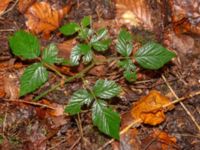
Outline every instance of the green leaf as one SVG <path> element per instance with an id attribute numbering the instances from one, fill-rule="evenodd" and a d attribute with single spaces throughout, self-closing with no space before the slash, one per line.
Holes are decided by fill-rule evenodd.
<path id="1" fill-rule="evenodd" d="M 51 44 L 45 49 L 44 50 L 42 54 L 42 61 L 49 64 L 53 64 L 55 63 L 59 64 L 64 62 L 64 59 L 62 58 L 58 58 L 57 56 L 58 54 L 58 50 L 55 44 Z"/>
<path id="2" fill-rule="evenodd" d="M 86 27 L 90 25 L 91 23 L 91 17 L 89 16 L 85 16 L 81 21 L 81 25 L 84 27 Z"/>
<path id="3" fill-rule="evenodd" d="M 127 57 L 131 54 L 133 47 L 132 41 L 132 37 L 130 33 L 127 31 L 123 29 L 122 29 L 119 34 L 118 39 L 116 45 L 117 52 L 121 54 L 122 56 Z"/>
<path id="4" fill-rule="evenodd" d="M 9 38 L 9 44 L 14 55 L 25 58 L 26 59 L 32 59 L 37 58 L 40 54 L 40 46 L 39 41 L 36 37 L 31 34 L 21 30 L 16 32 L 15 33 L 15 34 Z"/>
<path id="5" fill-rule="evenodd" d="M 26 94 L 34 91 L 40 87 L 42 85 L 48 80 L 48 72 L 45 67 L 43 67 L 41 63 L 35 63 L 26 68 L 21 78 L 20 79 L 20 96 L 24 96 Z"/>
<path id="6" fill-rule="evenodd" d="M 80 29 L 78 36 L 81 40 L 85 40 L 90 37 L 93 33 L 93 30 L 88 28 L 82 28 L 84 29 Z"/>
<path id="7" fill-rule="evenodd" d="M 94 35 L 91 39 L 91 43 L 97 42 L 98 41 L 104 38 L 105 38 L 106 34 L 107 36 L 108 30 L 105 28 L 101 28 L 103 29 L 99 29 L 97 32 L 97 35 Z"/>
<path id="8" fill-rule="evenodd" d="M 162 67 L 174 57 L 176 56 L 175 53 L 172 52 L 168 50 L 161 45 L 157 43 L 153 42 L 149 42 L 143 46 L 136 52 L 135 57 L 136 61 L 144 68 L 147 69 L 151 69 L 155 70 L 160 68 Z"/>
<path id="9" fill-rule="evenodd" d="M 123 74 L 125 79 L 130 82 L 132 82 L 137 80 L 137 76 L 136 71 L 126 70 L 125 70 Z"/>
<path id="10" fill-rule="evenodd" d="M 81 106 L 85 104 L 90 105 L 91 101 L 92 103 L 93 98 L 87 90 L 83 89 L 76 91 L 73 95 L 65 109 L 65 112 L 70 113 L 72 115 L 79 113 L 81 110 Z"/>
<path id="11" fill-rule="evenodd" d="M 136 70 L 136 66 L 134 64 L 131 59 L 124 59 L 126 60 L 119 61 L 118 64 L 119 66 L 126 70 L 132 70 L 132 71 Z"/>
<path id="12" fill-rule="evenodd" d="M 73 35 L 75 33 L 80 30 L 80 26 L 76 23 L 74 22 L 70 22 L 72 23 L 69 23 L 63 26 L 59 29 L 61 33 L 62 33 L 67 36 L 69 35 Z"/>
<path id="13" fill-rule="evenodd" d="M 111 108 L 107 108 L 105 102 L 101 100 L 97 100 L 99 101 L 95 101 L 92 108 L 92 116 L 93 124 L 98 127 L 99 130 L 104 133 L 118 140 L 119 138 L 119 133 L 120 121 L 120 117 L 118 113 L 113 111 Z"/>
<path id="14" fill-rule="evenodd" d="M 107 80 L 103 80 L 99 79 L 98 82 L 97 80 L 93 88 L 93 89 L 95 96 L 105 99 L 109 99 L 113 97 L 118 95 L 121 89 L 120 86 L 117 85 L 114 81 L 110 80 L 111 81 Z"/>
<path id="15" fill-rule="evenodd" d="M 111 44 L 111 40 L 110 39 L 106 39 L 106 40 L 99 41 L 92 43 L 92 46 L 95 50 L 100 51 L 104 51 L 108 49 L 110 44 Z"/>
<path id="16" fill-rule="evenodd" d="M 78 65 L 79 63 L 79 61 L 82 55 L 83 55 L 83 62 L 86 63 L 90 62 L 92 59 L 92 51 L 90 46 L 86 44 L 79 44 L 77 45 L 73 48 L 70 56 L 71 64 L 74 65 Z"/>

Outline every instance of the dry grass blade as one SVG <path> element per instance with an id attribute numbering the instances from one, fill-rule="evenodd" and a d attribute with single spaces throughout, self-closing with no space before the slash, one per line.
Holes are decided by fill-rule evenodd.
<path id="1" fill-rule="evenodd" d="M 192 115 L 185 105 L 180 101 L 179 103 L 180 103 L 183 108 L 190 117 L 191 119 L 194 123 L 199 131 L 200 131 L 200 127 L 193 115 Z M 175 97 L 176 99 L 180 99 L 177 95 L 173 89 L 170 85 L 168 81 L 167 80 L 163 74 L 162 77 L 168 87 L 172 93 Z"/>

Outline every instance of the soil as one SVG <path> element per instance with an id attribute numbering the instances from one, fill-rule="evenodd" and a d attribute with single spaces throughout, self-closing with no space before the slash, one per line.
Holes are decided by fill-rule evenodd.
<path id="1" fill-rule="evenodd" d="M 0 141 L 2 150 L 45 150 L 70 150 L 74 149 L 81 150 L 94 150 L 99 148 L 111 139 L 100 132 L 93 126 L 91 119 L 91 115 L 89 111 L 83 111 L 78 118 L 77 116 L 71 117 L 66 115 L 58 116 L 52 116 L 47 113 L 47 109 L 30 104 L 6 101 L 7 95 L 0 98 L 0 133 L 1 137 Z M 105 78 L 112 79 L 119 83 L 124 88 L 124 93 L 118 98 L 110 102 L 117 110 L 121 114 L 128 112 L 132 106 L 140 97 L 145 95 L 151 90 L 155 89 L 159 91 L 170 98 L 175 99 L 170 90 L 163 80 L 162 75 L 164 75 L 176 94 L 180 97 L 187 96 L 200 90 L 200 54 L 198 51 L 187 53 L 182 53 L 180 47 L 176 52 L 178 57 L 158 71 L 152 71 L 140 70 L 141 79 L 133 83 L 129 83 L 124 80 L 122 74 L 115 64 L 103 65 L 104 71 L 100 77 L 91 73 L 85 76 L 85 80 L 92 84 L 99 78 Z M 166 121 L 163 123 L 154 127 L 147 125 L 141 125 L 138 129 L 138 134 L 137 139 L 140 149 L 144 149 L 148 150 L 152 149 L 151 145 L 151 141 L 145 141 L 156 128 L 166 132 L 170 135 L 176 137 L 177 143 L 174 149 L 193 150 L 200 150 L 200 136 L 199 131 L 191 118 L 180 104 L 177 104 L 173 110 L 166 113 Z M 12 83 L 15 87 L 19 85 L 19 78 L 23 70 L 27 63 L 16 57 L 11 53 L 8 43 L 8 38 L 16 31 L 20 29 L 26 29 L 25 20 L 24 16 L 18 12 L 16 5 L 13 9 L 0 18 L 0 75 L 8 77 L 12 76 Z M 76 0 L 70 14 L 64 18 L 62 25 L 72 20 L 79 21 L 84 16 L 91 15 L 95 21 L 113 19 L 115 16 L 115 4 L 107 0 L 81 0 L 78 5 Z M 63 106 L 67 104 L 71 94 L 82 86 L 82 80 L 76 80 L 72 82 L 64 85 L 45 96 L 44 98 L 54 104 Z M 183 101 L 184 106 L 189 110 L 196 121 L 200 124 L 200 96 L 196 96 Z M 37 91 L 29 95 L 24 97 L 24 100 L 29 100 L 36 96 L 40 93 L 50 88 L 59 78 L 51 72 L 49 81 L 41 88 Z M 67 40 L 62 37 L 57 39 L 56 33 L 59 31 L 54 31 L 51 38 L 47 40 L 43 39 L 39 36 L 42 46 L 46 46 L 49 43 L 53 42 L 58 43 Z M 158 37 L 158 33 L 163 33 L 171 26 L 169 20 L 166 26 L 164 21 L 160 20 L 163 24 L 156 28 L 156 32 L 155 36 L 156 40 L 162 42 L 163 38 Z M 147 39 L 151 38 L 152 33 L 141 30 L 132 29 L 133 33 L 144 35 Z M 52 0 L 49 2 L 61 5 L 66 1 L 58 0 L 59 1 Z M 110 144 L 104 150 L 116 149 L 116 145 Z M 199 36 L 189 35 L 197 41 L 196 48 L 197 50 Z M 81 122 L 83 137 L 81 137 L 80 128 L 77 124 Z M 17 68 L 12 66 L 22 63 L 22 67 Z M 3 84 L 1 77 L 0 85 L 2 88 Z M 14 4 L 11 2 L 8 8 Z M 150 3 L 154 6 L 155 8 L 155 3 Z M 146 146 L 140 146 L 145 143 Z M 132 146 L 131 149 L 137 149 Z M 156 19 L 162 19 L 161 17 Z"/>

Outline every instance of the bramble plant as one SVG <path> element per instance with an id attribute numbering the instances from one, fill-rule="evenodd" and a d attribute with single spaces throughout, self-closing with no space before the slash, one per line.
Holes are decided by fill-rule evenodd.
<path id="1" fill-rule="evenodd" d="M 79 65 L 81 57 L 82 56 L 83 63 L 86 64 L 92 61 L 93 57 L 93 50 L 100 52 L 102 52 L 108 49 L 111 42 L 111 41 L 108 37 L 108 31 L 106 28 L 102 28 L 96 31 L 96 32 L 91 28 L 88 27 L 91 25 L 91 21 L 90 17 L 87 16 L 82 19 L 80 25 L 79 25 L 76 23 L 72 22 L 68 24 L 63 26 L 60 28 L 60 32 L 67 36 L 72 35 L 76 33 L 78 33 L 78 38 L 80 39 L 80 43 L 73 48 L 71 53 L 70 60 L 72 65 Z"/>
<path id="2" fill-rule="evenodd" d="M 48 79 L 48 70 L 53 71 L 63 79 L 65 83 L 73 81 L 75 79 L 84 79 L 83 76 L 93 67 L 102 63 L 108 62 L 111 60 L 117 60 L 119 65 L 124 71 L 123 75 L 127 81 L 132 82 L 137 79 L 136 66 L 133 62 L 137 62 L 142 67 L 146 69 L 156 70 L 162 67 L 174 57 L 176 57 L 174 53 L 168 50 L 158 43 L 152 42 L 146 43 L 133 54 L 133 37 L 127 30 L 121 29 L 116 42 L 116 50 L 120 56 L 114 56 L 100 62 L 94 59 L 95 51 L 99 52 L 103 52 L 109 49 L 111 42 L 108 36 L 108 31 L 106 28 L 102 28 L 96 31 L 91 28 L 91 21 L 90 17 L 84 17 L 79 24 L 72 22 L 63 26 L 59 29 L 62 34 L 66 36 L 77 36 L 78 44 L 72 48 L 70 59 L 70 65 L 73 66 L 79 65 L 81 60 L 87 66 L 81 71 L 73 76 L 69 77 L 62 75 L 59 71 L 55 69 L 55 64 L 65 65 L 68 60 L 65 60 L 57 56 L 58 52 L 57 48 L 55 44 L 51 44 L 41 52 L 39 41 L 36 36 L 21 30 L 16 32 L 14 35 L 9 38 L 9 44 L 14 55 L 26 60 L 38 60 L 36 62 L 26 68 L 20 80 L 20 96 L 23 96 L 36 90 L 42 86 Z M 106 102 L 114 97 L 118 96 L 121 90 L 121 87 L 111 80 L 104 79 L 106 80 L 99 79 L 92 87 L 86 85 L 82 86 L 85 88 L 79 90 L 74 93 L 69 101 L 69 103 L 65 108 L 65 112 L 74 115 L 80 113 L 82 106 L 92 107 L 92 116 L 93 124 L 102 132 L 118 140 L 119 138 L 120 117 L 118 113 L 108 106 Z M 50 92 L 54 90 L 64 83 L 62 82 L 59 82 L 43 93 L 34 98 L 34 100 L 38 100 Z"/>

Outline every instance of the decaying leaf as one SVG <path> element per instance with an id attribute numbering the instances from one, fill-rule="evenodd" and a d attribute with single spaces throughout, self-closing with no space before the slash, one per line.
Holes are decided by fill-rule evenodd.
<path id="1" fill-rule="evenodd" d="M 26 12 L 26 11 L 32 4 L 36 2 L 36 0 L 19 0 L 18 5 L 18 10 L 22 13 Z"/>
<path id="2" fill-rule="evenodd" d="M 57 44 L 58 52 L 58 56 L 66 59 L 70 59 L 70 56 L 72 49 L 76 44 L 76 40 L 73 38 L 74 39 L 70 39 L 61 43 Z"/>
<path id="3" fill-rule="evenodd" d="M 176 28 L 178 31 L 178 32 L 182 31 L 181 32 L 191 32 L 196 34 L 200 34 L 200 1 L 198 0 L 170 0 L 169 2 L 172 14 L 172 20 L 176 27 L 177 25 L 178 29 Z M 180 28 L 184 28 L 182 30 Z"/>
<path id="4" fill-rule="evenodd" d="M 120 19 L 123 23 L 128 24 L 132 25 L 130 26 L 141 27 L 141 26 L 148 30 L 152 30 L 153 29 L 153 25 L 152 21 L 151 12 L 149 8 L 146 0 L 115 0 L 116 2 L 116 17 Z"/>
<path id="5" fill-rule="evenodd" d="M 162 95 L 157 91 L 153 90 L 147 96 L 143 97 L 134 105 L 132 110 L 131 111 L 132 117 L 134 117 L 136 119 L 140 119 L 146 124 L 155 125 L 159 124 L 165 120 L 165 116 L 164 112 L 163 105 L 170 103 L 170 100 L 166 97 Z M 175 106 L 171 105 L 167 108 L 169 109 L 173 109 L 173 107 Z"/>
<path id="6" fill-rule="evenodd" d="M 10 0 L 1 0 L 0 3 L 0 17 L 2 15 L 8 6 L 8 4 L 12 1 Z"/>
<path id="7" fill-rule="evenodd" d="M 142 142 L 142 147 L 143 145 L 142 149 L 155 150 L 174 150 L 179 149 L 176 143 L 176 138 L 163 131 L 157 130 L 155 130 L 151 135 L 145 138 Z M 148 148 L 146 147 L 148 144 Z"/>
<path id="8" fill-rule="evenodd" d="M 18 99 L 19 97 L 19 85 L 17 81 L 19 80 L 16 74 L 14 73 L 8 73 L 8 75 L 7 73 L 5 77 L 4 75 L 4 81 L 3 79 L 4 85 L 4 89 L 6 94 L 5 96 L 10 99 L 13 100 Z"/>
<path id="9" fill-rule="evenodd" d="M 44 33 L 42 34 L 46 37 L 48 37 L 50 33 L 51 32 L 58 28 L 63 17 L 70 11 L 71 5 L 72 4 L 70 4 L 59 10 L 55 10 L 51 7 L 49 3 L 45 2 L 37 2 L 28 8 L 25 14 L 25 16 L 28 20 L 26 21 L 26 25 L 30 31 L 36 34 Z"/>

